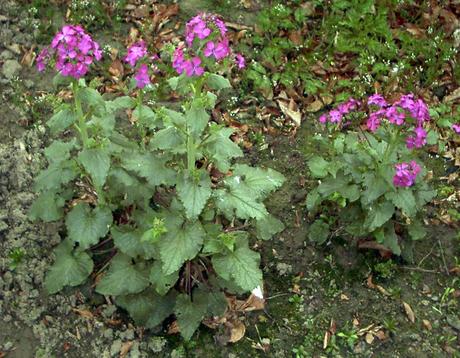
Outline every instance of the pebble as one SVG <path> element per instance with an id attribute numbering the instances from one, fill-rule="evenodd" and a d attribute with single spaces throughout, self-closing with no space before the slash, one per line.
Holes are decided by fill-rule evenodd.
<path id="1" fill-rule="evenodd" d="M 7 60 L 3 65 L 2 70 L 2 74 L 8 79 L 12 79 L 18 74 L 21 69 L 21 66 L 17 60 Z"/>

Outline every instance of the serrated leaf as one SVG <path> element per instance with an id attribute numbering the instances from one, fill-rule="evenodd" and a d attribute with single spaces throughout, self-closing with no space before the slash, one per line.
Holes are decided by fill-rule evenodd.
<path id="1" fill-rule="evenodd" d="M 406 216 L 411 217 L 415 216 L 417 212 L 416 201 L 415 203 L 415 198 L 410 188 L 398 188 L 396 191 L 390 192 L 385 195 L 385 198 L 392 201 L 393 204 L 400 209 Z"/>
<path id="2" fill-rule="evenodd" d="M 63 108 L 56 113 L 48 120 L 46 124 L 50 128 L 52 135 L 63 131 L 69 127 L 74 124 L 77 119 L 75 112 L 68 106 L 64 106 Z"/>
<path id="3" fill-rule="evenodd" d="M 130 315 L 138 325 L 144 326 L 147 328 L 153 328 L 161 323 L 165 319 L 172 314 L 175 304 L 175 293 L 173 292 L 165 296 L 160 296 L 155 293 L 152 288 L 148 288 L 140 293 L 136 294 L 120 296 L 116 298 L 116 304 L 127 310 Z"/>
<path id="4" fill-rule="evenodd" d="M 322 243 L 326 242 L 329 237 L 330 233 L 329 224 L 328 224 L 322 220 L 316 220 L 308 229 L 308 237 L 310 240 L 319 244 L 324 244 Z"/>
<path id="5" fill-rule="evenodd" d="M 228 250 L 225 254 L 215 255 L 212 258 L 213 267 L 217 274 L 227 281 L 233 280 L 238 286 L 247 291 L 250 291 L 257 287 L 262 285 L 262 273 L 259 266 L 260 255 L 256 252 L 252 251 L 248 246 L 247 239 L 239 239 L 236 244 L 236 249 L 232 252 Z"/>
<path id="6" fill-rule="evenodd" d="M 308 211 L 313 211 L 321 202 L 321 197 L 319 193 L 318 192 L 317 188 L 315 188 L 307 194 L 306 201 L 306 206 Z"/>
<path id="7" fill-rule="evenodd" d="M 36 179 L 34 187 L 35 191 L 57 190 L 61 185 L 66 184 L 72 180 L 75 179 L 78 174 L 78 172 L 73 162 L 74 161 L 64 161 L 66 162 L 56 163 L 50 164 L 47 169 L 40 172 Z"/>
<path id="8" fill-rule="evenodd" d="M 29 213 L 29 217 L 33 220 L 41 219 L 45 222 L 49 222 L 58 220 L 62 217 L 63 213 L 63 208 L 65 204 L 65 200 L 59 197 L 56 197 L 56 194 L 52 191 L 45 191 L 40 194 L 35 200 L 30 209 Z"/>
<path id="9" fill-rule="evenodd" d="M 220 171 L 225 173 L 229 170 L 231 159 L 243 156 L 243 153 L 239 146 L 228 137 L 234 133 L 233 129 L 216 125 L 211 125 L 209 130 L 210 136 L 202 144 L 208 157 L 212 158 L 213 162 Z"/>
<path id="10" fill-rule="evenodd" d="M 205 316 L 207 311 L 207 302 L 196 300 L 192 302 L 189 296 L 185 294 L 182 294 L 177 297 L 175 306 L 174 310 L 182 337 L 187 341 L 191 338 Z"/>
<path id="11" fill-rule="evenodd" d="M 109 110 L 114 112 L 121 109 L 132 109 L 135 105 L 135 100 L 132 98 L 128 96 L 121 96 L 111 101 L 106 102 L 106 104 Z"/>
<path id="12" fill-rule="evenodd" d="M 365 221 L 364 226 L 368 227 L 370 231 L 372 231 L 380 227 L 385 224 L 389 220 L 390 220 L 394 213 L 394 206 L 391 202 L 385 201 L 385 202 L 372 206 L 368 209 L 367 216 Z"/>
<path id="13" fill-rule="evenodd" d="M 78 95 L 83 104 L 85 104 L 91 107 L 98 113 L 103 113 L 105 110 L 105 102 L 101 94 L 96 90 L 92 88 L 88 87 L 83 87 L 85 88 L 80 88 L 78 91 Z"/>
<path id="14" fill-rule="evenodd" d="M 123 253 L 133 258 L 144 255 L 144 250 L 141 241 L 141 234 L 140 230 L 135 230 L 128 227 L 128 228 L 113 226 L 110 231 L 114 241 L 114 245 Z"/>
<path id="15" fill-rule="evenodd" d="M 153 149 L 168 150 L 175 154 L 181 154 L 186 153 L 186 145 L 185 136 L 176 128 L 172 126 L 160 130 L 156 132 L 152 140 L 150 141 L 149 146 Z"/>
<path id="16" fill-rule="evenodd" d="M 144 262 L 134 264 L 129 256 L 119 253 L 111 261 L 108 271 L 99 282 L 96 287 L 97 292 L 103 295 L 115 295 L 113 296 L 132 294 L 141 292 L 149 285 L 148 274 L 149 269 L 146 267 Z"/>
<path id="17" fill-rule="evenodd" d="M 233 175 L 229 178 L 225 180 L 226 184 L 232 187 L 239 187 L 243 186 L 257 198 L 265 198 L 268 194 L 281 186 L 285 180 L 284 176 L 276 171 L 271 169 L 254 168 L 244 164 L 238 164 L 233 167 Z"/>
<path id="18" fill-rule="evenodd" d="M 318 156 L 314 157 L 308 161 L 308 165 L 311 173 L 313 177 L 318 178 L 323 178 L 327 176 L 328 174 L 328 166 L 331 164 L 323 158 Z"/>
<path id="19" fill-rule="evenodd" d="M 282 221 L 270 214 L 263 218 L 256 221 L 256 225 L 257 235 L 258 238 L 264 240 L 269 240 L 275 235 L 283 231 L 285 227 Z"/>
<path id="20" fill-rule="evenodd" d="M 375 176 L 374 174 L 369 174 L 365 176 L 364 183 L 365 187 L 366 185 L 366 190 L 364 191 L 361 199 L 364 205 L 368 205 L 377 199 L 382 195 L 386 193 L 387 191 L 392 189 L 384 179 L 379 176 Z"/>
<path id="21" fill-rule="evenodd" d="M 419 240 L 425 237 L 427 232 L 423 224 L 420 220 L 414 220 L 407 228 L 410 236 L 412 240 Z"/>
<path id="22" fill-rule="evenodd" d="M 380 228 L 373 233 L 378 242 L 382 244 L 393 252 L 394 254 L 399 255 L 401 254 L 401 249 L 399 245 L 399 242 L 397 234 L 395 232 L 393 223 L 389 222 L 385 226 Z"/>
<path id="23" fill-rule="evenodd" d="M 184 262 L 195 258 L 201 249 L 205 234 L 204 230 L 199 222 L 190 223 L 184 226 L 181 220 L 166 218 L 166 224 L 167 232 L 164 238 L 159 243 L 159 248 L 161 260 L 163 264 L 162 268 L 165 274 L 168 275 L 178 271 Z"/>
<path id="24" fill-rule="evenodd" d="M 199 140 L 202 133 L 208 123 L 210 116 L 203 107 L 202 102 L 198 99 L 193 101 L 189 110 L 185 114 L 186 122 L 190 132 L 192 136 Z"/>
<path id="25" fill-rule="evenodd" d="M 199 216 L 203 209 L 211 194 L 211 180 L 206 170 L 200 170 L 195 173 L 198 178 L 192 176 L 187 172 L 178 176 L 176 187 L 179 198 L 184 206 L 187 218 L 193 220 Z"/>
<path id="26" fill-rule="evenodd" d="M 84 149 L 79 153 L 78 159 L 83 166 L 87 172 L 91 177 L 96 188 L 102 188 L 106 180 L 110 167 L 110 155 L 107 149 L 103 148 L 94 148 L 90 149 Z"/>
<path id="27" fill-rule="evenodd" d="M 166 160 L 153 153 L 144 153 L 133 152 L 127 153 L 122 157 L 122 165 L 125 169 L 130 170 L 147 179 L 150 185 L 157 186 L 163 184 L 170 185 L 174 184 L 176 173 L 171 169 L 166 167 L 165 164 Z"/>
<path id="28" fill-rule="evenodd" d="M 70 152 L 76 145 L 75 139 L 68 142 L 63 142 L 58 140 L 54 141 L 51 145 L 44 150 L 45 155 L 48 161 L 52 163 L 58 164 L 69 159 L 70 157 Z"/>
<path id="29" fill-rule="evenodd" d="M 79 203 L 69 212 L 66 218 L 66 224 L 69 239 L 74 242 L 78 242 L 82 249 L 86 249 L 93 245 L 97 244 L 100 238 L 104 237 L 108 232 L 113 219 L 112 214 L 110 209 L 106 207 L 97 207 L 93 209 L 86 203 Z"/>
<path id="30" fill-rule="evenodd" d="M 176 271 L 168 275 L 164 273 L 162 269 L 162 265 L 160 261 L 155 261 L 150 271 L 149 279 L 158 294 L 163 296 L 173 287 L 179 278 L 179 271 Z"/>
<path id="31" fill-rule="evenodd" d="M 133 111 L 132 115 L 137 122 L 145 126 L 150 129 L 154 129 L 156 128 L 158 124 L 157 117 L 150 107 L 149 107 L 145 105 L 138 105 Z"/>
<path id="32" fill-rule="evenodd" d="M 228 79 L 220 75 L 216 74 L 211 74 L 207 77 L 206 81 L 207 85 L 213 90 L 219 90 L 227 88 L 231 88 L 231 85 Z"/>
<path id="33" fill-rule="evenodd" d="M 253 197 L 253 193 L 242 187 L 231 187 L 233 188 L 215 190 L 214 193 L 215 201 L 218 208 L 229 220 L 233 219 L 235 216 L 242 219 L 250 219 L 252 218 L 260 220 L 267 216 L 268 212 L 263 203 L 259 202 Z"/>
<path id="34" fill-rule="evenodd" d="M 53 294 L 59 291 L 65 286 L 77 286 L 84 282 L 91 273 L 93 269 L 93 262 L 90 256 L 84 252 L 80 251 L 73 251 L 73 244 L 69 240 L 65 240 L 56 247 L 54 251 L 56 259 L 46 276 L 45 281 L 45 287 L 50 294 Z"/>

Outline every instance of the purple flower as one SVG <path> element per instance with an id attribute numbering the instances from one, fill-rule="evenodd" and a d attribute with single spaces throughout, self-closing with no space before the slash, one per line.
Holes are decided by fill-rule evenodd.
<path id="1" fill-rule="evenodd" d="M 403 95 L 395 104 L 399 106 L 404 109 L 409 110 L 409 111 L 413 109 L 415 101 L 414 100 L 414 96 L 412 93 L 408 93 L 410 94 Z"/>
<path id="2" fill-rule="evenodd" d="M 204 50 L 204 55 L 209 58 L 212 54 L 217 60 L 219 60 L 229 55 L 230 51 L 228 44 L 228 40 L 224 40 L 216 44 L 215 43 L 211 41 L 206 44 L 206 46 Z"/>
<path id="3" fill-rule="evenodd" d="M 239 54 L 239 53 L 235 55 L 235 60 L 239 69 L 242 69 L 246 67 L 245 59 L 242 54 Z"/>
<path id="4" fill-rule="evenodd" d="M 414 131 L 415 136 L 411 136 L 407 137 L 406 141 L 406 145 L 408 149 L 419 148 L 423 147 L 426 143 L 427 132 L 421 127 L 417 127 Z"/>
<path id="5" fill-rule="evenodd" d="M 185 61 L 183 67 L 188 77 L 192 77 L 194 75 L 201 76 L 204 72 L 203 66 L 202 68 L 201 65 L 201 60 L 199 57 L 195 57 L 190 60 Z"/>
<path id="6" fill-rule="evenodd" d="M 369 131 L 374 132 L 380 127 L 381 119 L 384 115 L 385 114 L 385 110 L 383 109 L 381 109 L 377 111 L 370 114 L 366 124 Z"/>
<path id="7" fill-rule="evenodd" d="M 219 30 L 221 35 L 224 36 L 226 35 L 227 29 L 225 23 L 220 19 L 214 16 L 213 20 L 216 26 Z"/>
<path id="8" fill-rule="evenodd" d="M 205 20 L 207 19 L 206 14 L 199 14 L 190 20 L 186 25 L 186 30 L 185 32 L 187 45 L 192 46 L 195 36 L 202 40 L 208 37 L 211 33 L 211 29 L 208 28 Z"/>
<path id="9" fill-rule="evenodd" d="M 341 103 L 337 108 L 342 115 L 345 115 L 356 109 L 360 105 L 359 101 L 356 100 L 352 98 L 350 98 L 347 102 Z"/>
<path id="10" fill-rule="evenodd" d="M 427 106 L 423 100 L 422 99 L 418 99 L 409 110 L 411 114 L 417 121 L 419 125 L 422 125 L 424 121 L 429 121 L 430 119 L 429 111 Z"/>
<path id="11" fill-rule="evenodd" d="M 393 106 L 390 107 L 386 109 L 385 116 L 389 121 L 389 122 L 397 125 L 401 125 L 403 124 L 405 119 L 405 115 L 403 112 L 399 112 L 397 107 L 393 105 Z"/>
<path id="12" fill-rule="evenodd" d="M 399 163 L 395 165 L 396 172 L 393 178 L 393 182 L 395 186 L 404 187 L 408 187 L 412 186 L 415 182 L 416 178 L 418 174 L 421 170 L 420 166 L 414 161 L 409 162 L 411 163 Z"/>
<path id="13" fill-rule="evenodd" d="M 135 66 L 138 60 L 147 55 L 147 51 L 145 42 L 141 40 L 135 43 L 128 48 L 127 54 L 125 58 L 124 57 L 124 61 L 128 63 L 133 67 Z"/>
<path id="14" fill-rule="evenodd" d="M 454 124 L 453 123 L 452 128 L 457 134 L 460 134 L 460 123 L 456 123 L 458 124 Z"/>
<path id="15" fill-rule="evenodd" d="M 178 74 L 182 74 L 184 70 L 184 67 L 185 63 L 184 54 L 182 48 L 178 48 L 174 51 L 172 65 Z"/>
<path id="16" fill-rule="evenodd" d="M 337 109 L 335 110 L 331 110 L 329 113 L 330 122 L 333 123 L 337 123 L 341 122 L 341 121 L 343 117 L 342 113 L 338 110 Z"/>
<path id="17" fill-rule="evenodd" d="M 55 68 L 64 76 L 70 76 L 78 79 L 85 76 L 94 60 L 100 60 L 102 56 L 102 52 L 98 44 L 92 39 L 90 35 L 86 34 L 81 26 L 65 25 L 54 37 L 49 47 L 42 50 L 37 59 L 37 67 L 40 72 L 44 70 L 49 59 L 54 56 L 55 58 Z"/>
<path id="18" fill-rule="evenodd" d="M 143 89 L 146 85 L 150 84 L 150 78 L 148 72 L 148 68 L 146 64 L 141 64 L 137 70 L 137 71 L 134 77 L 135 78 L 137 87 Z"/>
<path id="19" fill-rule="evenodd" d="M 378 106 L 382 108 L 387 106 L 388 105 L 386 101 L 382 95 L 378 94 L 374 94 L 368 98 L 368 105 L 374 105 Z"/>

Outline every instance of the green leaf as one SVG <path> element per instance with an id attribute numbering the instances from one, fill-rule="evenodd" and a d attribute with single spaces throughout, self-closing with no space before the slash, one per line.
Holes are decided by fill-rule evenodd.
<path id="1" fill-rule="evenodd" d="M 370 204 L 388 191 L 392 189 L 384 179 L 379 176 L 375 176 L 374 174 L 365 174 L 364 184 L 367 189 L 363 193 L 361 199 L 364 205 L 368 205 Z"/>
<path id="2" fill-rule="evenodd" d="M 207 312 L 208 305 L 206 301 L 195 300 L 192 302 L 189 296 L 185 294 L 182 294 L 177 297 L 175 306 L 174 310 L 182 337 L 187 341 L 191 338 L 205 316 Z"/>
<path id="3" fill-rule="evenodd" d="M 209 121 L 210 117 L 204 108 L 201 100 L 197 99 L 192 102 L 191 107 L 185 114 L 186 122 L 190 132 L 195 138 L 196 140 L 200 139 L 202 133 Z"/>
<path id="4" fill-rule="evenodd" d="M 322 220 L 315 220 L 315 222 L 309 227 L 308 232 L 308 236 L 310 240 L 319 244 L 323 244 L 329 238 L 330 232 L 329 224 L 328 224 Z"/>
<path id="5" fill-rule="evenodd" d="M 176 128 L 172 126 L 160 130 L 156 132 L 153 138 L 149 144 L 150 148 L 154 149 L 167 150 L 174 154 L 182 154 L 186 153 L 186 140 L 184 134 Z"/>
<path id="6" fill-rule="evenodd" d="M 227 88 L 231 88 L 231 85 L 228 79 L 220 75 L 216 74 L 211 74 L 207 77 L 206 81 L 207 85 L 213 90 L 219 90 Z"/>
<path id="7" fill-rule="evenodd" d="M 212 265 L 217 274 L 227 281 L 233 280 L 238 286 L 247 291 L 250 291 L 257 287 L 262 285 L 262 273 L 259 267 L 260 255 L 256 252 L 252 251 L 248 246 L 247 239 L 239 238 L 236 243 L 236 248 L 233 252 L 228 251 L 224 254 L 217 254 L 212 257 Z"/>
<path id="8" fill-rule="evenodd" d="M 36 179 L 34 189 L 37 191 L 53 190 L 57 190 L 61 185 L 66 184 L 75 178 L 79 174 L 73 161 L 64 161 L 66 162 L 56 163 L 50 164 L 48 168 L 40 172 Z"/>
<path id="9" fill-rule="evenodd" d="M 418 240 L 423 239 L 426 235 L 427 232 L 423 224 L 420 220 L 414 220 L 407 228 L 410 236 L 412 240 Z"/>
<path id="10" fill-rule="evenodd" d="M 327 176 L 328 174 L 328 167 L 330 164 L 329 162 L 318 156 L 314 157 L 308 161 L 308 165 L 311 173 L 313 177 L 318 178 L 323 178 Z"/>
<path id="11" fill-rule="evenodd" d="M 80 88 L 78 91 L 78 95 L 80 98 L 83 104 L 85 104 L 93 108 L 97 113 L 101 113 L 105 112 L 105 102 L 102 96 L 98 91 L 94 89 L 89 87 L 84 87 L 86 88 Z"/>
<path id="12" fill-rule="evenodd" d="M 315 188 L 307 194 L 306 201 L 306 206 L 308 211 L 313 211 L 321 202 L 321 197 L 319 193 L 318 192 L 317 188 Z"/>
<path id="13" fill-rule="evenodd" d="M 160 261 L 155 261 L 150 271 L 149 280 L 154 286 L 156 292 L 162 296 L 166 294 L 175 284 L 179 278 L 179 271 L 176 271 L 168 275 L 164 273 L 162 269 L 162 265 Z"/>
<path id="14" fill-rule="evenodd" d="M 66 218 L 66 224 L 69 239 L 74 242 L 78 242 L 82 249 L 86 249 L 93 245 L 97 244 L 100 238 L 104 237 L 108 232 L 113 220 L 111 210 L 106 207 L 97 207 L 93 209 L 86 203 L 79 203 L 69 212 Z"/>
<path id="15" fill-rule="evenodd" d="M 163 264 L 163 272 L 168 275 L 178 271 L 185 261 L 195 258 L 201 249 L 205 234 L 204 230 L 199 222 L 189 223 L 184 226 L 182 220 L 166 218 L 166 224 L 167 232 L 164 238 L 159 243 L 160 256 Z"/>
<path id="16" fill-rule="evenodd" d="M 242 219 L 249 219 L 253 218 L 258 220 L 262 219 L 268 215 L 268 212 L 263 203 L 256 201 L 252 192 L 243 187 L 239 188 L 237 187 L 233 187 L 228 189 L 219 189 L 214 191 L 213 195 L 214 195 L 216 204 L 219 210 L 230 220 L 234 218 L 235 216 Z"/>
<path id="17" fill-rule="evenodd" d="M 209 131 L 209 137 L 202 143 L 207 156 L 213 160 L 213 164 L 215 164 L 219 171 L 226 173 L 230 167 L 230 160 L 234 158 L 243 156 L 243 153 L 239 146 L 228 137 L 234 133 L 233 129 L 212 124 L 211 125 Z"/>
<path id="18" fill-rule="evenodd" d="M 112 260 L 108 271 L 96 286 L 96 291 L 103 295 L 114 295 L 114 296 L 138 293 L 144 290 L 149 285 L 148 272 L 149 271 L 144 262 L 133 264 L 132 258 L 126 255 L 119 253 Z"/>
<path id="19" fill-rule="evenodd" d="M 70 152 L 76 145 L 76 140 L 74 139 L 68 142 L 63 142 L 58 140 L 54 141 L 51 145 L 44 150 L 45 155 L 47 159 L 50 163 L 57 164 L 62 163 L 60 162 L 67 161 L 70 157 Z"/>
<path id="20" fill-rule="evenodd" d="M 415 216 L 417 214 L 417 210 L 415 198 L 410 188 L 398 188 L 396 191 L 390 192 L 385 195 L 385 198 L 392 201 L 394 205 L 400 209 L 406 216 L 411 217 Z"/>
<path id="21" fill-rule="evenodd" d="M 131 109 L 135 106 L 135 102 L 136 103 L 134 99 L 128 96 L 122 96 L 118 97 L 112 101 L 106 102 L 107 107 L 110 111 L 114 112 L 121 109 Z"/>
<path id="22" fill-rule="evenodd" d="M 421 189 L 419 189 L 415 192 L 416 200 L 418 207 L 421 208 L 427 203 L 429 203 L 437 194 L 436 190 L 430 190 L 427 184 L 425 182 Z"/>
<path id="23" fill-rule="evenodd" d="M 134 110 L 132 114 L 135 120 L 139 123 L 145 126 L 150 129 L 154 129 L 158 126 L 157 117 L 150 107 L 149 107 L 145 105 L 138 105 Z"/>
<path id="24" fill-rule="evenodd" d="M 366 219 L 364 223 L 364 226 L 368 227 L 370 231 L 372 231 L 380 227 L 385 224 L 389 220 L 390 220 L 394 213 L 394 205 L 390 202 L 386 201 L 376 205 L 369 208 Z"/>
<path id="25" fill-rule="evenodd" d="M 274 235 L 279 233 L 283 231 L 285 227 L 282 221 L 270 214 L 263 218 L 256 221 L 256 225 L 257 235 L 258 239 L 267 240 L 271 239 Z"/>
<path id="26" fill-rule="evenodd" d="M 380 228 L 373 233 L 378 242 L 382 244 L 393 252 L 394 254 L 399 255 L 401 254 L 401 247 L 399 246 L 399 242 L 398 237 L 395 232 L 393 223 L 389 222 L 384 227 Z"/>
<path id="27" fill-rule="evenodd" d="M 317 190 L 323 197 L 327 197 L 336 192 L 340 194 L 351 201 L 356 201 L 360 197 L 359 193 L 359 189 L 356 184 L 351 184 L 353 179 L 340 173 L 334 178 L 327 178 L 318 186 Z"/>
<path id="28" fill-rule="evenodd" d="M 225 183 L 230 186 L 235 188 L 244 186 L 249 191 L 257 198 L 265 198 L 270 193 L 281 186 L 285 180 L 284 176 L 276 171 L 268 168 L 266 169 L 251 167 L 245 164 L 238 164 L 233 167 L 233 175 L 229 178 L 225 180 Z"/>
<path id="29" fill-rule="evenodd" d="M 191 178 L 188 172 L 178 176 L 176 187 L 179 198 L 184 206 L 187 218 L 193 220 L 197 218 L 201 213 L 206 203 L 211 195 L 211 180 L 206 170 L 197 170 Z"/>
<path id="30" fill-rule="evenodd" d="M 77 286 L 84 282 L 91 273 L 93 269 L 93 262 L 90 256 L 84 252 L 80 251 L 73 251 L 73 243 L 68 240 L 65 240 L 56 247 L 54 251 L 56 259 L 46 276 L 44 284 L 47 290 L 51 295 L 59 291 L 65 286 Z"/>
<path id="31" fill-rule="evenodd" d="M 68 106 L 66 105 L 49 119 L 46 124 L 50 129 L 52 134 L 56 134 L 63 131 L 69 127 L 77 121 L 77 117 L 73 110 Z"/>
<path id="32" fill-rule="evenodd" d="M 134 230 L 129 227 L 121 227 L 113 226 L 110 231 L 114 241 L 114 245 L 123 253 L 133 258 L 144 255 L 144 250 L 143 246 L 141 242 L 141 234 L 140 230 Z"/>
<path id="33" fill-rule="evenodd" d="M 84 149 L 79 153 L 78 159 L 83 166 L 87 172 L 91 177 L 96 188 L 101 188 L 105 183 L 110 167 L 110 154 L 106 148 L 93 148 L 91 149 Z"/>
<path id="34" fill-rule="evenodd" d="M 146 178 L 150 185 L 157 186 L 162 184 L 171 185 L 174 183 L 176 174 L 173 170 L 165 166 L 166 159 L 160 157 L 154 153 L 146 153 L 130 152 L 132 153 L 127 153 L 121 158 L 123 167 L 136 173 L 142 177 Z"/>
<path id="35" fill-rule="evenodd" d="M 116 297 L 116 304 L 125 309 L 138 325 L 144 326 L 147 328 L 153 328 L 160 324 L 165 319 L 172 314 L 174 309 L 176 296 L 174 292 L 172 292 L 165 296 L 160 296 L 155 293 L 152 288 L 148 288 L 141 293 Z"/>
<path id="36" fill-rule="evenodd" d="M 33 220 L 41 219 L 45 222 L 49 222 L 58 220 L 62 217 L 63 213 L 63 208 L 65 204 L 65 200 L 60 197 L 56 197 L 56 194 L 52 191 L 45 191 L 40 194 L 36 199 L 32 205 L 29 212 L 29 217 Z"/>

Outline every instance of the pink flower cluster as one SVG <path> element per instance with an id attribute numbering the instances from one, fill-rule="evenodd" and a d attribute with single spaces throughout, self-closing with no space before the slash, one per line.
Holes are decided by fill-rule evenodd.
<path id="1" fill-rule="evenodd" d="M 124 61 L 134 68 L 138 65 L 139 61 L 147 57 L 148 53 L 145 41 L 141 40 L 130 45 L 127 50 L 127 54 L 124 59 Z M 136 82 L 136 86 L 141 89 L 151 83 L 147 64 L 141 63 L 137 68 L 135 73 L 134 78 Z"/>
<path id="2" fill-rule="evenodd" d="M 396 172 L 393 178 L 393 185 L 401 187 L 408 187 L 412 186 L 415 182 L 416 178 L 418 174 L 421 170 L 420 166 L 414 160 L 409 163 L 399 163 L 395 165 Z"/>
<path id="3" fill-rule="evenodd" d="M 373 132 L 377 130 L 381 124 L 381 121 L 385 119 L 391 123 L 399 126 L 407 124 L 415 127 L 412 134 L 406 138 L 406 146 L 410 149 L 423 147 L 426 143 L 427 133 L 423 127 L 424 123 L 430 120 L 430 117 L 428 107 L 422 99 L 415 99 L 413 94 L 404 95 L 397 101 L 392 104 L 387 103 L 383 96 L 379 94 L 375 94 L 369 97 L 367 102 L 369 106 L 375 106 L 379 109 L 369 114 L 367 122 L 367 128 Z M 416 122 L 412 123 L 408 121 L 411 117 Z"/>
<path id="4" fill-rule="evenodd" d="M 90 66 L 95 60 L 99 61 L 102 57 L 102 52 L 98 43 L 93 40 L 91 36 L 87 34 L 81 26 L 77 25 L 65 25 L 54 37 L 49 47 L 43 49 L 37 57 L 37 67 L 40 72 L 44 70 L 50 59 L 55 55 L 56 59 L 55 68 L 64 76 L 69 76 L 78 79 L 86 75 Z"/>
<path id="5" fill-rule="evenodd" d="M 346 102 L 342 103 L 337 106 L 337 108 L 332 110 L 327 113 L 320 116 L 319 119 L 320 123 L 325 124 L 328 122 L 332 123 L 337 124 L 342 122 L 344 116 L 357 109 L 361 104 L 360 102 L 352 98 L 351 98 Z"/>
<path id="6" fill-rule="evenodd" d="M 453 123 L 452 128 L 457 134 L 460 134 L 460 123 L 456 123 L 458 124 L 454 124 Z"/>
<path id="7" fill-rule="evenodd" d="M 179 47 L 174 51 L 172 65 L 178 74 L 185 73 L 188 77 L 197 76 L 201 76 L 204 72 L 206 59 L 212 59 L 219 61 L 231 55 L 231 51 L 228 38 L 226 37 L 227 29 L 224 22 L 215 15 L 202 13 L 196 16 L 186 23 L 185 40 L 186 46 Z M 235 59 L 237 65 L 240 69 L 245 67 L 245 62 L 244 57 L 240 54 L 236 54 Z M 199 49 L 193 52 L 194 47 Z M 197 44 L 195 39 L 199 39 Z"/>

